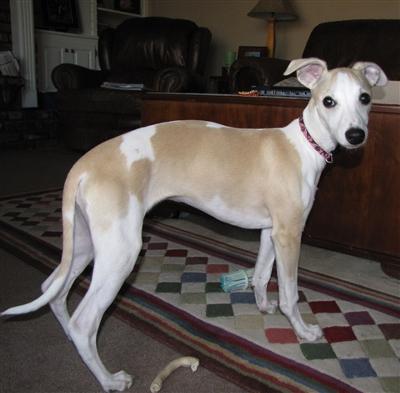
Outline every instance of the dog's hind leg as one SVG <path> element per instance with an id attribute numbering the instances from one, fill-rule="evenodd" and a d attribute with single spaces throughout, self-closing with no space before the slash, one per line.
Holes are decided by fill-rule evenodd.
<path id="1" fill-rule="evenodd" d="M 82 213 L 79 207 L 76 205 L 74 224 L 74 238 L 73 255 L 71 267 L 63 287 L 58 295 L 49 304 L 54 314 L 59 322 L 62 326 L 67 336 L 69 337 L 68 325 L 70 318 L 67 306 L 67 297 L 71 287 L 77 278 L 85 269 L 93 258 L 93 249 L 88 226 Z M 53 272 L 42 285 L 42 291 L 45 292 L 52 282 L 54 277 L 57 273 L 58 267 Z"/>
<path id="2" fill-rule="evenodd" d="M 268 301 L 267 294 L 267 285 L 270 279 L 274 261 L 275 259 L 275 252 L 271 237 L 272 228 L 262 229 L 261 235 L 260 248 L 258 253 L 254 275 L 252 280 L 257 306 L 261 312 L 274 313 L 277 307 L 277 303 L 274 301 Z"/>
<path id="3" fill-rule="evenodd" d="M 272 236 L 276 253 L 278 278 L 279 284 L 279 305 L 281 310 L 288 318 L 299 337 L 310 341 L 314 341 L 322 336 L 322 331 L 318 325 L 309 325 L 304 322 L 299 310 L 297 302 L 299 298 L 298 293 L 298 264 L 300 253 L 302 225 L 298 220 L 294 219 L 285 221 L 289 224 L 282 224 L 282 221 L 276 220 L 275 222 Z"/>
<path id="4" fill-rule="evenodd" d="M 109 228 L 105 229 L 96 225 L 96 231 L 91 227 L 92 238 L 95 251 L 95 259 L 91 284 L 85 296 L 73 314 L 69 324 L 69 331 L 72 339 L 81 357 L 100 383 L 105 391 L 116 390 L 121 391 L 132 386 L 132 377 L 123 371 L 112 374 L 106 369 L 99 356 L 96 343 L 98 329 L 104 313 L 114 300 L 125 280 L 133 268 L 142 245 L 141 234 L 143 215 L 137 207 L 132 209 L 125 218 L 116 217 L 112 220 Z"/>

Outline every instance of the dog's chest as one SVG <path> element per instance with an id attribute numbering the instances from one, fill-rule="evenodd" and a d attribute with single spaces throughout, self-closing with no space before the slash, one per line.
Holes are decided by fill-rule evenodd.
<path id="1" fill-rule="evenodd" d="M 301 197 L 306 217 L 307 216 L 313 204 L 320 176 L 324 167 L 325 163 L 310 147 L 307 141 L 303 136 L 298 128 L 298 120 L 296 119 L 286 127 L 283 130 L 289 140 L 296 149 L 300 157 L 301 163 L 301 175 L 302 179 L 301 190 Z"/>

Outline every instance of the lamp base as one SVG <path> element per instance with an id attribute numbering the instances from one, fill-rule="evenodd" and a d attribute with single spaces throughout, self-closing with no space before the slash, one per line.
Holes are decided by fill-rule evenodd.
<path id="1" fill-rule="evenodd" d="M 275 27 L 276 21 L 274 17 L 267 19 L 267 30 L 266 45 L 268 49 L 268 56 L 270 57 L 274 57 L 275 55 Z"/>

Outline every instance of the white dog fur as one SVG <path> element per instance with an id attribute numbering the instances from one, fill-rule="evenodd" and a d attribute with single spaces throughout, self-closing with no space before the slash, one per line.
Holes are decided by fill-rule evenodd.
<path id="1" fill-rule="evenodd" d="M 305 324 L 298 308 L 297 272 L 302 231 L 313 202 L 319 178 L 326 161 L 311 145 L 302 133 L 297 118 L 284 128 L 270 129 L 239 129 L 205 121 L 176 121 L 145 127 L 107 141 L 91 150 L 76 163 L 68 175 L 63 192 L 63 251 L 61 263 L 42 285 L 43 294 L 33 302 L 6 310 L 2 315 L 16 315 L 34 311 L 48 303 L 68 336 L 73 340 L 83 360 L 96 377 L 105 391 L 121 390 L 131 387 L 132 379 L 124 370 L 112 375 L 99 358 L 96 343 L 97 332 L 103 314 L 113 301 L 125 280 L 134 267 L 141 245 L 142 224 L 145 213 L 158 202 L 167 198 L 188 203 L 223 221 L 246 228 L 261 228 L 261 241 L 253 282 L 257 305 L 262 312 L 273 312 L 277 305 L 267 300 L 266 287 L 271 275 L 273 263 L 276 258 L 279 283 L 279 307 L 288 318 L 299 337 L 311 341 L 322 336 L 320 326 Z M 296 71 L 299 81 L 312 90 L 312 96 L 303 114 L 305 125 L 315 141 L 329 153 L 339 144 L 347 148 L 356 148 L 366 141 L 371 86 L 385 84 L 387 79 L 380 67 L 372 63 L 357 63 L 351 68 L 339 68 L 328 71 L 324 61 L 315 58 L 292 60 L 286 71 L 286 75 Z M 74 281 L 94 258 L 94 270 L 89 290 L 70 318 L 66 305 L 67 295 Z"/>

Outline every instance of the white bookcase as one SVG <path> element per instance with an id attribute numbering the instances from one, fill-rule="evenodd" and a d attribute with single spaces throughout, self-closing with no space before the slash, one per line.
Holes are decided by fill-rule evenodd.
<path id="1" fill-rule="evenodd" d="M 98 6 L 97 0 L 80 0 L 75 3 L 80 7 L 78 8 L 81 24 L 81 32 L 78 34 L 40 29 L 35 29 L 36 62 L 37 84 L 38 91 L 42 93 L 55 92 L 56 90 L 51 80 L 51 72 L 58 65 L 64 63 L 70 63 L 86 67 L 92 69 L 98 69 L 97 49 L 98 39 L 98 30 L 105 26 L 115 27 L 124 20 L 131 17 L 140 17 L 147 14 L 147 0 L 141 0 L 141 14 L 134 14 L 122 11 L 112 8 L 113 1 L 103 1 L 103 6 Z"/>
<path id="2" fill-rule="evenodd" d="M 97 31 L 97 0 L 86 0 L 77 2 L 79 9 L 79 15 L 81 23 L 81 31 L 79 34 L 40 29 L 35 29 L 36 62 L 37 64 L 37 85 L 38 91 L 44 93 L 57 91 L 51 80 L 51 71 L 58 65 L 64 63 L 70 63 L 83 66 L 92 69 L 97 69 L 97 44 L 98 40 Z"/>

